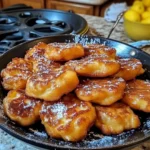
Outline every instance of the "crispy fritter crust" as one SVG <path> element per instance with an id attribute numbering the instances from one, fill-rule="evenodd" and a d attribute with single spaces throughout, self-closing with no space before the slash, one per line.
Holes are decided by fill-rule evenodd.
<path id="1" fill-rule="evenodd" d="M 6 90 L 19 89 L 25 89 L 26 84 L 27 80 L 32 74 L 32 64 L 28 62 L 22 58 L 13 58 L 11 62 L 9 63 L 8 64 L 6 68 L 1 71 L 1 76 L 3 80 L 2 84 L 3 86 Z"/>
<path id="2" fill-rule="evenodd" d="M 3 101 L 4 109 L 5 114 L 12 120 L 23 126 L 28 126 L 33 124 L 37 121 L 40 120 L 39 112 L 41 108 L 42 104 L 42 102 L 40 100 L 36 99 L 26 96 L 24 91 L 20 90 L 11 90 L 4 99 Z"/>
<path id="3" fill-rule="evenodd" d="M 85 54 L 85 56 L 93 55 L 94 54 L 99 54 L 97 55 L 101 54 L 105 54 L 109 56 L 110 57 L 115 59 L 116 57 L 116 50 L 113 48 L 100 44 L 88 44 L 84 46 Z"/>
<path id="4" fill-rule="evenodd" d="M 96 112 L 97 116 L 95 124 L 101 131 L 103 133 L 107 135 L 116 134 L 118 134 L 124 131 L 124 130 L 128 130 L 132 129 L 137 128 L 140 126 L 140 121 L 137 115 L 135 115 L 133 111 L 130 108 L 130 107 L 123 103 L 119 102 L 118 102 L 106 107 L 102 106 L 96 106 Z"/>
<path id="5" fill-rule="evenodd" d="M 122 101 L 130 106 L 131 108 L 139 110 L 144 112 L 148 112 L 149 114 L 150 110 L 150 83 L 149 81 L 139 80 L 133 80 L 127 83 L 127 87 L 123 98 Z"/>
<path id="6" fill-rule="evenodd" d="M 45 51 L 47 46 L 48 45 L 42 42 L 41 42 L 39 43 L 32 48 L 28 50 L 25 56 L 25 60 L 27 60 L 27 61 L 32 63 L 33 67 L 33 71 L 34 73 L 45 72 L 58 68 L 62 65 L 58 63 L 53 61 L 54 60 L 50 60 L 45 57 Z"/>
<path id="7" fill-rule="evenodd" d="M 108 56 L 104 54 L 99 54 L 101 55 L 90 55 L 86 57 L 79 60 L 70 61 L 66 63 L 66 66 L 70 67 L 76 71 L 78 75 L 89 77 L 106 77 L 114 74 L 120 69 L 120 65 L 115 59 L 111 58 Z"/>
<path id="8" fill-rule="evenodd" d="M 26 90 L 25 90 L 27 95 L 33 97 L 45 100 L 46 101 L 55 101 L 61 98 L 63 95 L 68 93 L 74 90 L 77 86 L 79 82 L 78 77 L 75 71 L 69 70 L 63 67 L 49 72 L 44 72 L 35 74 L 28 79 L 26 86 Z"/>
<path id="9" fill-rule="evenodd" d="M 118 61 L 121 65 L 121 67 L 119 71 L 114 75 L 112 76 L 115 77 L 120 77 L 126 80 L 131 80 L 144 73 L 144 69 L 142 68 L 142 64 L 140 60 L 133 58 L 126 58 L 122 59 L 118 59 Z"/>
<path id="10" fill-rule="evenodd" d="M 83 55 L 84 57 L 84 50 L 82 45 L 81 44 L 69 43 L 50 43 L 49 45 L 48 43 L 45 53 L 45 57 L 51 60 L 58 61 L 66 61 L 82 57 Z"/>
<path id="11" fill-rule="evenodd" d="M 40 42 L 32 48 L 29 49 L 26 53 L 25 58 L 24 56 L 25 60 L 26 60 L 33 63 L 34 65 L 34 62 L 39 60 L 43 58 L 44 56 L 45 50 L 47 46 L 48 45 L 42 42 Z"/>
<path id="12" fill-rule="evenodd" d="M 88 102 L 81 101 L 78 99 L 73 95 L 70 94 L 63 97 L 63 98 L 55 102 L 44 102 L 40 115 L 42 122 L 43 126 L 44 125 L 47 132 L 51 137 L 56 138 L 61 138 L 65 140 L 66 141 L 71 141 L 76 142 L 81 140 L 85 138 L 89 129 L 93 125 L 96 118 L 95 108 Z"/>
<path id="13" fill-rule="evenodd" d="M 106 78 L 106 79 L 88 80 L 84 80 L 83 83 L 80 84 L 75 91 L 76 94 L 78 98 L 82 100 L 91 102 L 96 103 L 102 105 L 110 105 L 119 100 L 123 97 L 125 86 L 126 88 L 126 84 L 124 80 L 125 79 L 119 78 L 115 79 L 111 78 Z"/>
<path id="14" fill-rule="evenodd" d="M 46 59 L 48 58 L 43 57 L 42 58 L 36 61 L 34 61 L 33 68 L 33 72 L 35 73 L 48 72 L 52 71 L 56 69 L 59 69 L 61 66 L 61 64 L 53 61 L 51 60 Z"/>
<path id="15" fill-rule="evenodd" d="M 127 88 L 125 89 L 132 89 L 145 90 L 150 90 L 150 81 L 146 80 L 148 81 L 137 79 L 129 81 L 127 83 Z"/>

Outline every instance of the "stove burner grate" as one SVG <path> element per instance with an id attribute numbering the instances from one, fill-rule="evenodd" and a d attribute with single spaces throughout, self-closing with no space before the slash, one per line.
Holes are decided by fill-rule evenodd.
<path id="1" fill-rule="evenodd" d="M 16 28 L 18 25 L 19 27 L 19 22 L 17 18 L 15 17 L 4 15 L 0 15 L 0 31 L 8 30 Z"/>
<path id="2" fill-rule="evenodd" d="M 20 43 L 40 37 L 46 36 L 50 36 L 66 34 L 74 34 L 79 33 L 85 29 L 83 28 L 87 27 L 87 25 L 86 21 L 81 17 L 75 14 L 71 14 L 68 12 L 61 12 L 52 10 L 24 9 L 26 10 L 14 11 L 3 14 L 0 14 L 0 53 L 2 53 L 6 51 L 12 47 Z"/>

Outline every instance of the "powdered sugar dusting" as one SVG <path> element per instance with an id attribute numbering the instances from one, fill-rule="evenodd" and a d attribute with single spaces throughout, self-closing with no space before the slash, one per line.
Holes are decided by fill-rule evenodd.
<path id="1" fill-rule="evenodd" d="M 88 44 L 91 44 L 102 43 L 100 38 L 96 38 L 96 36 L 94 39 L 90 39 L 90 41 L 88 36 L 86 37 L 85 35 L 84 38 L 80 35 L 76 35 L 73 40 L 74 40 L 75 43 L 80 43 L 84 46 Z M 106 44 L 104 43 L 103 43 L 104 45 Z M 69 42 L 68 40 L 67 42 Z"/>
<path id="2" fill-rule="evenodd" d="M 112 143 L 113 138 L 108 136 L 103 137 L 101 140 L 95 140 L 88 142 L 90 141 L 85 141 L 85 145 L 86 143 L 87 147 L 92 147 L 90 148 L 94 147 L 98 147 L 98 145 L 103 145 L 104 147 L 109 146 L 113 146 L 113 141 Z"/>
<path id="3" fill-rule="evenodd" d="M 43 104 L 42 108 L 41 113 L 43 112 L 44 113 L 49 111 L 53 113 L 57 118 L 58 119 L 64 118 L 63 117 L 64 115 L 67 110 L 67 108 L 64 104 L 60 102 L 61 103 L 56 103 L 52 105 L 44 106 Z M 46 118 L 44 118 L 47 123 L 48 119 L 49 118 L 44 117 Z"/>
<path id="4" fill-rule="evenodd" d="M 57 119 L 61 119 L 66 111 L 67 109 L 67 107 L 62 103 L 57 103 L 55 104 L 49 107 L 51 107 L 50 110 L 51 108 L 51 112 L 55 113 L 57 117 Z"/>
<path id="5" fill-rule="evenodd" d="M 123 58 L 119 60 L 119 64 L 120 63 L 122 68 L 127 67 L 128 70 L 133 69 L 133 70 L 136 69 L 142 65 L 142 64 L 139 60 L 132 58 Z"/>
<path id="6" fill-rule="evenodd" d="M 26 100 L 24 103 L 23 108 L 25 109 L 30 107 L 34 108 L 35 104 L 35 102 L 30 100 Z"/>
<path id="7" fill-rule="evenodd" d="M 29 131 L 30 131 L 35 135 L 39 136 L 43 138 L 47 138 L 48 137 L 46 133 L 45 132 L 41 132 L 37 130 L 30 128 L 29 127 Z"/>

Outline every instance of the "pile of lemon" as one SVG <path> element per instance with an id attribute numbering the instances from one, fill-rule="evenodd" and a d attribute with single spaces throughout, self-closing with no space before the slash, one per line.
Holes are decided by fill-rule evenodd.
<path id="1" fill-rule="evenodd" d="M 135 1 L 134 1 L 133 5 L 125 12 L 124 17 L 128 20 L 135 22 L 140 22 L 144 24 L 150 24 L 150 0 L 137 0 Z"/>

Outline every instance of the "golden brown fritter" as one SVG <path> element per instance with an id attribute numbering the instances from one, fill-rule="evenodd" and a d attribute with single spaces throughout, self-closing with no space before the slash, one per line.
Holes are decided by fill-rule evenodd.
<path id="1" fill-rule="evenodd" d="M 110 78 L 106 78 L 106 79 L 88 80 L 84 80 L 83 83 L 80 84 L 75 91 L 76 94 L 78 98 L 82 100 L 91 102 L 96 103 L 102 105 L 110 105 L 119 100 L 123 97 L 125 86 L 126 88 L 126 84 L 125 81 L 121 78 L 115 78 L 117 79 Z"/>
<path id="2" fill-rule="evenodd" d="M 9 63 L 8 64 L 6 68 L 1 71 L 1 77 L 3 78 L 3 82 L 2 83 L 3 87 L 7 90 L 18 89 L 24 89 L 26 85 L 27 80 L 32 74 L 32 64 L 28 62 L 22 58 L 13 58 L 11 62 Z"/>
<path id="3" fill-rule="evenodd" d="M 125 79 L 126 80 L 131 80 L 135 78 L 135 77 L 144 73 L 144 69 L 142 68 L 142 64 L 140 60 L 133 58 L 124 58 L 122 59 L 118 59 L 118 61 L 121 65 L 121 66 L 120 70 L 112 77 L 120 77 Z"/>
<path id="4" fill-rule="evenodd" d="M 81 44 L 69 43 L 50 43 L 49 45 L 48 43 L 45 53 L 45 57 L 51 60 L 58 61 L 66 61 L 82 57 L 83 55 L 84 57 L 84 50 L 82 45 Z"/>
<path id="5" fill-rule="evenodd" d="M 148 81 L 137 80 L 133 80 L 128 83 L 127 84 L 127 88 L 123 97 L 122 101 L 130 106 L 131 108 L 146 112 L 150 112 L 150 82 Z"/>
<path id="6" fill-rule="evenodd" d="M 116 50 L 113 48 L 100 44 L 88 44 L 84 46 L 85 52 L 85 56 L 91 55 L 94 54 L 99 54 L 97 55 L 101 54 L 105 54 L 109 56 L 110 57 L 115 59 L 116 57 Z"/>
<path id="7" fill-rule="evenodd" d="M 3 101 L 4 109 L 5 114 L 12 120 L 23 126 L 28 126 L 33 124 L 37 121 L 40 120 L 39 112 L 41 108 L 42 104 L 42 102 L 40 100 L 36 99 L 26 96 L 24 91 L 20 90 L 10 90 L 7 95 L 4 99 Z"/>
<path id="8" fill-rule="evenodd" d="M 29 49 L 26 53 L 25 58 L 24 56 L 25 60 L 32 62 L 33 63 L 35 62 L 33 61 L 37 61 L 43 58 L 44 56 L 45 50 L 47 46 L 48 45 L 42 42 L 40 42 L 32 48 Z"/>
<path id="9" fill-rule="evenodd" d="M 131 108 L 139 110 L 146 112 L 150 112 L 150 90 L 141 90 L 135 89 L 131 89 L 126 91 L 122 100 L 124 103 L 128 104 Z"/>
<path id="10" fill-rule="evenodd" d="M 140 120 L 129 107 L 146 112 L 150 112 L 150 81 L 136 80 L 136 76 L 140 75 L 145 72 L 139 59 L 131 58 L 125 58 L 123 59 L 116 56 L 116 49 L 104 45 L 96 44 L 89 44 L 82 46 L 81 44 L 73 43 L 54 43 L 46 44 L 40 41 L 38 44 L 28 50 L 24 58 L 15 58 L 8 64 L 6 68 L 1 71 L 1 76 L 3 81 L 2 84 L 5 89 L 10 90 L 3 101 L 5 114 L 12 120 L 23 126 L 28 126 L 33 124 L 41 118 L 42 124 L 44 125 L 48 135 L 54 138 L 64 139 L 66 141 L 76 142 L 82 140 L 86 137 L 88 130 L 95 124 L 105 135 L 118 134 L 126 130 L 133 129 L 140 126 Z M 130 80 L 126 85 L 125 80 Z M 93 108 L 91 102 L 95 104 Z M 79 77 L 81 82 L 79 85 Z M 116 102 L 120 100 L 124 102 Z"/>
<path id="11" fill-rule="evenodd" d="M 48 60 L 48 59 L 44 57 L 36 61 L 34 61 L 33 67 L 33 71 L 34 73 L 47 72 L 52 71 L 61 67 L 61 64 L 58 63 L 51 60 Z"/>
<path id="12" fill-rule="evenodd" d="M 100 54 L 102 55 L 90 55 L 86 57 L 79 60 L 70 61 L 66 63 L 66 66 L 70 67 L 76 71 L 78 75 L 89 77 L 106 77 L 114 74 L 120 69 L 120 65 L 115 59 L 111 58 L 108 56 L 104 54 Z"/>
<path id="13" fill-rule="evenodd" d="M 77 86 L 79 82 L 78 77 L 75 71 L 69 70 L 63 67 L 61 67 L 61 68 L 53 70 L 54 71 L 39 73 L 35 74 L 28 79 L 26 86 L 26 94 L 29 96 L 42 99 L 48 101 L 55 101 L 61 98 L 63 95 L 68 93 L 74 90 Z"/>
<path id="14" fill-rule="evenodd" d="M 45 127 L 46 130 L 48 134 L 49 135 L 54 138 L 61 138 L 65 140 L 66 141 L 72 141 L 74 142 L 79 141 L 85 138 L 87 134 L 88 131 L 93 124 L 96 118 L 95 108 L 88 102 L 81 101 L 74 96 L 75 95 L 68 94 L 59 100 L 55 102 L 44 102 L 42 108 L 40 115 L 42 122 L 42 123 Z"/>
<path id="15" fill-rule="evenodd" d="M 47 47 L 47 44 L 46 44 L 42 42 L 39 43 L 29 50 L 27 52 L 25 56 L 25 60 L 26 60 L 32 63 L 33 65 L 33 71 L 34 73 L 39 72 L 48 71 L 52 70 L 56 68 L 59 68 L 61 65 L 60 64 L 48 59 L 44 56 L 46 47 Z"/>
<path id="16" fill-rule="evenodd" d="M 127 89 L 132 89 L 145 90 L 150 90 L 150 81 L 146 80 L 148 81 L 137 79 L 129 81 L 127 83 Z"/>
<path id="17" fill-rule="evenodd" d="M 137 115 L 135 115 L 133 111 L 130 108 L 130 107 L 123 103 L 119 102 L 117 102 L 112 105 L 105 107 L 107 106 L 96 106 L 96 112 L 97 116 L 95 124 L 101 131 L 104 134 L 109 135 L 114 134 L 118 134 L 124 131 L 124 130 L 128 130 L 132 129 L 137 128 L 140 126 L 140 121 Z"/>

